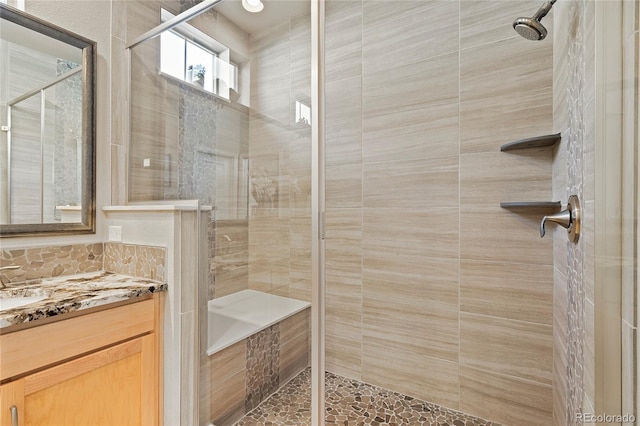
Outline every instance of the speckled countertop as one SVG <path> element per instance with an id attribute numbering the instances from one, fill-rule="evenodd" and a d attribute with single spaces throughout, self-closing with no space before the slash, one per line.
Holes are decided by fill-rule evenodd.
<path id="1" fill-rule="evenodd" d="M 100 271 L 68 276 L 44 279 L 36 283 L 8 287 L 0 290 L 0 298 L 26 296 L 47 296 L 44 300 L 34 303 L 0 311 L 0 328 L 26 323 L 71 312 L 78 311 L 134 298 L 166 290 L 167 284 L 146 279 Z"/>

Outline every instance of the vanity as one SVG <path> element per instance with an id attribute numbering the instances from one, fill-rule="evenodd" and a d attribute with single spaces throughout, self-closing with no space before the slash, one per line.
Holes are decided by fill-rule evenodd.
<path id="1" fill-rule="evenodd" d="M 0 278 L 7 287 L 0 286 L 0 426 L 51 425 L 197 424 L 199 346 L 197 292 L 206 284 L 198 272 L 198 232 L 205 223 L 204 207 L 189 202 L 174 205 L 106 207 L 108 200 L 96 198 L 97 138 L 109 145 L 108 137 L 96 131 L 96 106 L 110 107 L 108 100 L 97 98 L 96 84 L 111 79 L 97 63 L 98 52 L 109 51 L 110 32 L 100 28 L 94 32 L 77 26 L 99 43 L 0 2 L 0 53 L 6 53 L 0 63 L 3 83 L 0 88 L 0 270 Z M 59 11 L 44 10 L 43 16 L 67 16 L 78 7 L 59 6 Z M 80 6 L 88 17 L 100 5 Z M 111 225 L 120 231 L 118 238 L 110 238 Z"/>
<path id="2" fill-rule="evenodd" d="M 35 285 L 23 285 L 0 290 L 5 300 L 11 300 L 11 291 L 15 296 L 45 297 L 40 301 L 0 311 L 0 426 L 39 425 L 78 425 L 101 424 L 126 425 L 160 425 L 161 376 L 159 370 L 161 359 L 161 297 L 167 285 L 156 281 L 100 271 L 64 277 L 45 279 Z"/>

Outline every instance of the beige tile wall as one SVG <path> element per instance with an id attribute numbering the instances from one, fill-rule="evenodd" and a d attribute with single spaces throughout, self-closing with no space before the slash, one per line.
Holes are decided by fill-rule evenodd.
<path id="1" fill-rule="evenodd" d="M 250 35 L 251 89 L 251 104 L 249 126 L 250 192 L 250 215 L 248 223 L 248 243 L 249 247 L 248 278 L 249 288 L 288 297 L 309 301 L 311 297 L 311 213 L 310 208 L 311 186 L 311 127 L 295 122 L 295 105 L 297 100 L 310 106 L 311 35 L 310 30 L 310 16 L 306 14 Z M 352 187 L 359 188 L 357 183 Z"/>
<path id="2" fill-rule="evenodd" d="M 178 1 L 126 1 L 114 0 L 112 4 L 112 27 L 111 48 L 112 66 L 111 81 L 114 92 L 111 105 L 111 128 L 113 136 L 111 142 L 111 203 L 115 205 L 125 204 L 129 201 L 156 200 L 175 197 L 166 197 L 165 191 L 171 192 L 171 185 L 166 185 L 164 173 L 170 170 L 173 174 L 171 181 L 177 188 L 177 164 L 164 164 L 170 154 L 173 161 L 177 163 L 178 116 L 177 87 L 170 84 L 158 74 L 159 53 L 159 38 L 153 39 L 142 44 L 131 51 L 131 88 L 129 92 L 126 44 L 160 23 L 160 9 L 164 8 L 173 13 L 179 12 Z M 151 167 L 143 168 L 143 159 L 151 159 Z M 127 147 L 131 122 L 131 145 Z M 128 201 L 126 195 L 128 186 L 130 192 Z"/>
<path id="3" fill-rule="evenodd" d="M 246 350 L 246 339 L 208 358 L 209 366 L 205 371 L 210 371 L 210 378 L 201 381 L 202 385 L 212 387 L 210 392 L 201 392 L 201 404 L 209 409 L 209 419 L 217 424 L 228 422 L 232 419 L 236 420 L 244 414 L 245 402 Z"/>
<path id="4" fill-rule="evenodd" d="M 297 375 L 309 365 L 310 361 L 310 309 L 307 309 L 284 320 L 280 323 L 279 350 L 280 354 L 279 367 L 279 384 L 282 386 Z"/>
<path id="5" fill-rule="evenodd" d="M 220 297 L 240 291 L 248 288 L 248 273 L 249 269 L 248 258 L 249 249 L 248 244 L 248 221 L 244 220 L 222 220 L 216 222 L 216 238 L 214 263 L 215 267 L 215 297 Z"/>
<path id="6" fill-rule="evenodd" d="M 521 38 L 510 28 L 514 17 L 530 15 L 540 6 L 536 1 L 397 1 L 335 1 L 326 4 L 326 87 L 327 237 L 326 243 L 327 311 L 327 370 L 503 423 L 549 425 L 552 416 L 553 304 L 553 273 L 552 240 L 538 238 L 539 214 L 517 214 L 499 208 L 500 200 L 551 200 L 553 151 L 533 150 L 507 154 L 499 152 L 500 145 L 518 139 L 552 132 L 552 40 L 533 44 Z"/>

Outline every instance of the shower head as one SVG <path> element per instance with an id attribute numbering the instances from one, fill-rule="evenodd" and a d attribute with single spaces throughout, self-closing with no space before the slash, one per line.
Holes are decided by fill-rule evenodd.
<path id="1" fill-rule="evenodd" d="M 551 0 L 544 3 L 538 10 L 534 16 L 530 18 L 526 17 L 520 17 L 513 21 L 513 28 L 523 37 L 529 40 L 543 40 L 547 34 L 547 30 L 540 22 L 542 18 L 546 16 L 551 9 L 553 5 L 557 0 Z"/>
<path id="2" fill-rule="evenodd" d="M 538 21 L 531 18 L 520 17 L 515 20 L 513 24 L 514 29 L 523 37 L 529 40 L 541 40 L 545 38 L 547 34 L 546 28 Z"/>

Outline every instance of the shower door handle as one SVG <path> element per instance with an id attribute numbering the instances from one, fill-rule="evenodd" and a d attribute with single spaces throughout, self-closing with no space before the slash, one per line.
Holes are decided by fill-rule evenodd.
<path id="1" fill-rule="evenodd" d="M 541 238 L 545 236 L 545 225 L 547 221 L 556 223 L 567 229 L 569 240 L 574 243 L 578 241 L 580 232 L 581 211 L 578 197 L 575 195 L 571 195 L 568 201 L 566 210 L 560 212 L 552 215 L 544 216 L 540 225 L 540 234 Z"/>

